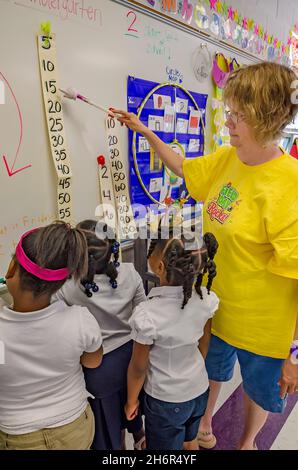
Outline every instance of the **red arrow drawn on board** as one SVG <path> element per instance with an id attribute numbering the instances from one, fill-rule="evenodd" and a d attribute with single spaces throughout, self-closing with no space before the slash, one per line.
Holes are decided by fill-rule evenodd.
<path id="1" fill-rule="evenodd" d="M 31 164 L 25 166 L 16 170 L 14 170 L 14 169 L 19 152 L 22 141 L 23 135 L 23 124 L 21 111 L 15 95 L 9 83 L 2 73 L 0 71 L 0 75 L 8 87 L 11 93 L 17 107 L 18 114 L 20 122 L 20 136 L 18 146 L 13 164 L 11 167 L 9 165 L 6 159 L 6 156 L 3 155 L 4 164 L 5 164 L 9 177 L 10 177 L 32 166 Z"/>

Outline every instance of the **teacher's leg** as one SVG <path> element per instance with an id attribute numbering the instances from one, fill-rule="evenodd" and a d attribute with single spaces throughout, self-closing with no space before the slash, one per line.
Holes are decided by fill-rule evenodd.
<path id="1" fill-rule="evenodd" d="M 242 450 L 252 450 L 256 449 L 255 444 L 255 439 L 257 435 L 263 427 L 266 421 L 268 416 L 268 412 L 263 409 L 252 400 L 249 397 L 245 392 L 244 394 L 245 421 L 245 424 L 243 434 L 240 442 L 239 449 Z"/>
<path id="2" fill-rule="evenodd" d="M 257 448 L 255 442 L 258 434 L 266 422 L 268 416 L 268 412 L 275 413 L 282 413 L 285 408 L 287 400 L 280 398 L 280 389 L 278 382 L 283 364 L 284 360 L 263 356 L 243 350 L 238 349 L 237 354 L 240 365 L 241 373 L 243 379 L 244 397 L 245 416 L 244 429 L 238 448 L 241 450 L 252 450 Z"/>

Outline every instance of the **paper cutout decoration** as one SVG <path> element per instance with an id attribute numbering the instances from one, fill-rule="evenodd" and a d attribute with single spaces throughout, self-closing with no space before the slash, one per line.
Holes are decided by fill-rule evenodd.
<path id="1" fill-rule="evenodd" d="M 255 51 L 257 55 L 261 55 L 263 51 L 263 41 L 262 39 L 257 37 L 255 43 Z"/>
<path id="2" fill-rule="evenodd" d="M 175 0 L 161 0 L 161 9 L 165 12 L 169 12 L 175 14 L 177 11 L 177 1 Z"/>
<path id="3" fill-rule="evenodd" d="M 242 29 L 240 25 L 236 25 L 236 26 L 233 32 L 232 38 L 234 42 L 235 43 L 239 45 L 241 44 L 242 38 Z"/>
<path id="4" fill-rule="evenodd" d="M 149 115 L 148 118 L 148 128 L 156 132 L 163 132 L 164 128 L 164 120 L 163 116 Z"/>
<path id="5" fill-rule="evenodd" d="M 162 185 L 162 178 L 152 178 L 150 181 L 149 189 L 150 193 L 153 193 L 161 191 Z"/>
<path id="6" fill-rule="evenodd" d="M 189 24 L 191 23 L 193 15 L 193 10 L 194 8 L 192 3 L 191 2 L 191 1 L 186 0 L 182 0 L 182 4 L 181 15 L 184 20 Z"/>
<path id="7" fill-rule="evenodd" d="M 242 39 L 241 46 L 243 49 L 247 49 L 248 45 L 249 34 L 247 30 L 243 30 L 242 33 Z"/>
<path id="8" fill-rule="evenodd" d="M 159 172 L 162 170 L 163 164 L 157 153 L 156 153 L 152 147 L 150 147 L 150 172 Z"/>
<path id="9" fill-rule="evenodd" d="M 185 157 L 185 151 L 183 146 L 176 141 L 174 141 L 169 144 L 169 145 L 172 149 L 173 150 L 179 155 L 183 157 Z"/>
<path id="10" fill-rule="evenodd" d="M 220 32 L 220 29 L 221 19 L 219 15 L 215 13 L 213 13 L 212 17 L 212 21 L 210 25 L 210 30 L 215 36 L 219 36 Z"/>
<path id="11" fill-rule="evenodd" d="M 172 193 L 172 189 L 179 187 L 183 184 L 184 180 L 176 175 L 164 165 L 163 184 L 160 193 L 160 197 L 159 201 L 162 203 L 166 203 L 166 200 L 170 201 Z M 176 141 L 172 141 L 169 145 L 176 153 L 184 157 L 185 156 L 184 148 Z"/>
<path id="12" fill-rule="evenodd" d="M 141 153 L 149 152 L 150 151 L 150 147 L 149 143 L 145 137 L 141 136 L 140 135 L 139 140 L 138 151 Z"/>
<path id="13" fill-rule="evenodd" d="M 212 64 L 211 54 L 210 53 L 207 44 L 201 44 L 195 51 L 193 57 L 193 68 L 194 74 L 197 80 L 201 83 L 205 81 L 209 78 L 211 70 Z"/>
<path id="14" fill-rule="evenodd" d="M 200 115 L 199 111 L 191 111 L 189 118 L 188 133 L 193 134 L 199 134 L 199 127 L 200 119 Z"/>
<path id="15" fill-rule="evenodd" d="M 195 22 L 197 25 L 199 29 L 201 29 L 205 30 L 209 28 L 209 18 L 206 14 L 206 10 L 203 5 L 199 4 L 195 6 L 194 16 Z"/>
<path id="16" fill-rule="evenodd" d="M 165 105 L 164 124 L 164 132 L 168 133 L 170 132 L 174 132 L 174 121 L 175 111 L 174 106 L 169 105 Z"/>
<path id="17" fill-rule="evenodd" d="M 248 49 L 250 52 L 254 52 L 255 51 L 255 47 L 256 37 L 254 33 L 251 33 L 248 40 Z"/>
<path id="18" fill-rule="evenodd" d="M 239 65 L 236 59 L 229 60 L 222 54 L 217 54 L 214 61 L 215 67 L 213 70 L 213 77 L 215 80 L 215 94 L 213 100 L 212 98 L 213 119 L 215 130 L 213 137 L 214 146 L 213 148 L 214 152 L 219 146 L 224 145 L 229 145 L 230 140 L 228 128 L 225 125 L 225 108 L 223 100 L 223 91 L 222 86 L 229 73 L 237 69 Z"/>
<path id="19" fill-rule="evenodd" d="M 290 155 L 297 159 L 298 159 L 298 139 L 296 139 L 296 140 L 292 147 L 290 151 Z"/>
<path id="20" fill-rule="evenodd" d="M 199 117 L 197 117 L 191 116 L 189 126 L 191 129 L 192 130 L 196 129 L 198 127 L 199 123 Z"/>
<path id="21" fill-rule="evenodd" d="M 229 7 L 228 12 L 228 18 L 232 20 L 233 22 L 234 18 L 234 11 L 232 7 Z"/>
<path id="22" fill-rule="evenodd" d="M 153 95 L 154 107 L 156 109 L 165 109 L 166 104 L 167 105 L 171 105 L 171 97 L 166 95 L 155 94 Z"/>
<path id="23" fill-rule="evenodd" d="M 248 43 L 250 43 L 249 50 L 256 55 L 260 55 L 264 58 L 270 57 L 270 59 L 286 65 L 290 64 L 289 48 L 290 44 L 286 47 L 279 39 L 269 35 L 269 33 L 264 31 L 264 28 L 253 20 L 243 15 L 237 10 L 228 5 L 226 1 L 216 0 L 197 0 L 194 2 L 191 0 L 161 0 L 158 2 L 154 0 L 147 0 L 151 4 L 152 1 L 156 10 L 161 9 L 166 15 L 171 16 L 176 13 L 178 18 L 188 25 L 192 23 L 200 30 L 209 30 L 215 36 L 223 40 L 233 41 L 235 45 L 240 47 L 244 50 L 248 50 Z M 266 57 L 268 46 L 272 46 L 274 50 Z M 298 25 L 293 25 L 293 32 L 298 33 Z M 194 22 L 191 21 L 194 16 Z"/>
<path id="24" fill-rule="evenodd" d="M 224 87 L 225 83 L 225 82 L 230 71 L 229 65 L 227 60 L 223 54 L 218 52 L 215 56 L 213 63 L 212 73 L 213 79 L 217 87 L 222 88 Z"/>
<path id="25" fill-rule="evenodd" d="M 188 126 L 188 121 L 187 119 L 179 118 L 177 120 L 176 126 L 176 130 L 177 134 L 187 134 Z"/>
<path id="26" fill-rule="evenodd" d="M 176 97 L 176 113 L 180 113 L 187 114 L 188 112 L 188 100 Z"/>
<path id="27" fill-rule="evenodd" d="M 200 144 L 200 140 L 198 139 L 190 139 L 189 141 L 188 148 L 188 152 L 193 152 L 197 153 L 199 152 Z"/>

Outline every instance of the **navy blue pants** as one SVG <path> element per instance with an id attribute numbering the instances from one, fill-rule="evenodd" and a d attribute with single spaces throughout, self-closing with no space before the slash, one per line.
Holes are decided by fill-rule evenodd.
<path id="1" fill-rule="evenodd" d="M 209 393 L 209 389 L 201 395 L 189 401 L 176 403 L 163 401 L 156 399 L 145 393 L 144 398 L 145 425 L 146 437 L 146 448 L 149 450 L 183 450 L 183 443 L 193 441 L 197 436 L 200 420 L 206 410 Z"/>
<path id="2" fill-rule="evenodd" d="M 89 400 L 95 419 L 95 435 L 92 448 L 98 450 L 119 450 L 121 443 L 121 430 L 126 429 L 132 433 L 140 431 L 143 425 L 140 412 L 135 419 L 131 421 L 127 421 L 125 417 L 124 408 L 127 396 L 127 371 L 132 352 L 133 342 L 129 342 L 111 352 L 104 355 L 103 360 L 100 366 L 93 369 L 83 367 L 87 390 L 96 398 Z"/>

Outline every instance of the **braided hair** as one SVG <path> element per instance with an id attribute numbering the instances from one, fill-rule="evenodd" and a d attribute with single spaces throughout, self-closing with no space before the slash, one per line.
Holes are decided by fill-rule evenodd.
<path id="1" fill-rule="evenodd" d="M 191 298 L 194 282 L 196 291 L 202 300 L 203 298 L 201 287 L 204 274 L 208 271 L 208 277 L 207 290 L 209 295 L 213 280 L 216 275 L 216 266 L 213 260 L 217 250 L 218 244 L 213 234 L 207 233 L 203 236 L 204 243 L 203 247 L 198 250 L 192 251 L 186 249 L 186 241 L 182 234 L 182 239 L 173 238 L 173 228 L 170 224 L 169 231 L 169 239 L 165 240 L 161 238 L 161 227 L 159 224 L 157 239 L 153 239 L 150 244 L 147 257 L 149 259 L 155 251 L 159 251 L 166 270 L 166 278 L 170 285 L 175 286 L 183 286 L 183 297 L 182 310 Z"/>
<path id="2" fill-rule="evenodd" d="M 218 243 L 215 237 L 212 233 L 207 233 L 203 235 L 204 247 L 204 251 L 202 252 L 203 264 L 203 268 L 199 274 L 196 281 L 195 286 L 196 291 L 199 295 L 202 300 L 203 298 L 201 287 L 204 275 L 208 272 L 208 279 L 206 288 L 209 295 L 212 286 L 213 280 L 217 274 L 216 270 L 216 266 L 214 260 L 214 258 L 218 248 Z"/>
<path id="3" fill-rule="evenodd" d="M 77 227 L 84 232 L 87 241 L 88 249 L 88 271 L 86 277 L 81 282 L 85 289 L 85 293 L 88 297 L 92 296 L 91 290 L 96 293 L 99 289 L 94 280 L 94 276 L 97 274 L 105 274 L 109 277 L 112 288 L 117 288 L 117 280 L 118 273 L 117 268 L 120 264 L 118 260 L 119 258 L 119 244 L 115 238 L 110 238 L 106 237 L 105 239 L 100 238 L 96 235 L 96 231 L 100 231 L 100 233 L 108 233 L 108 228 L 107 224 L 98 222 L 93 220 L 84 220 L 77 225 Z M 110 260 L 113 254 L 114 260 Z"/>

